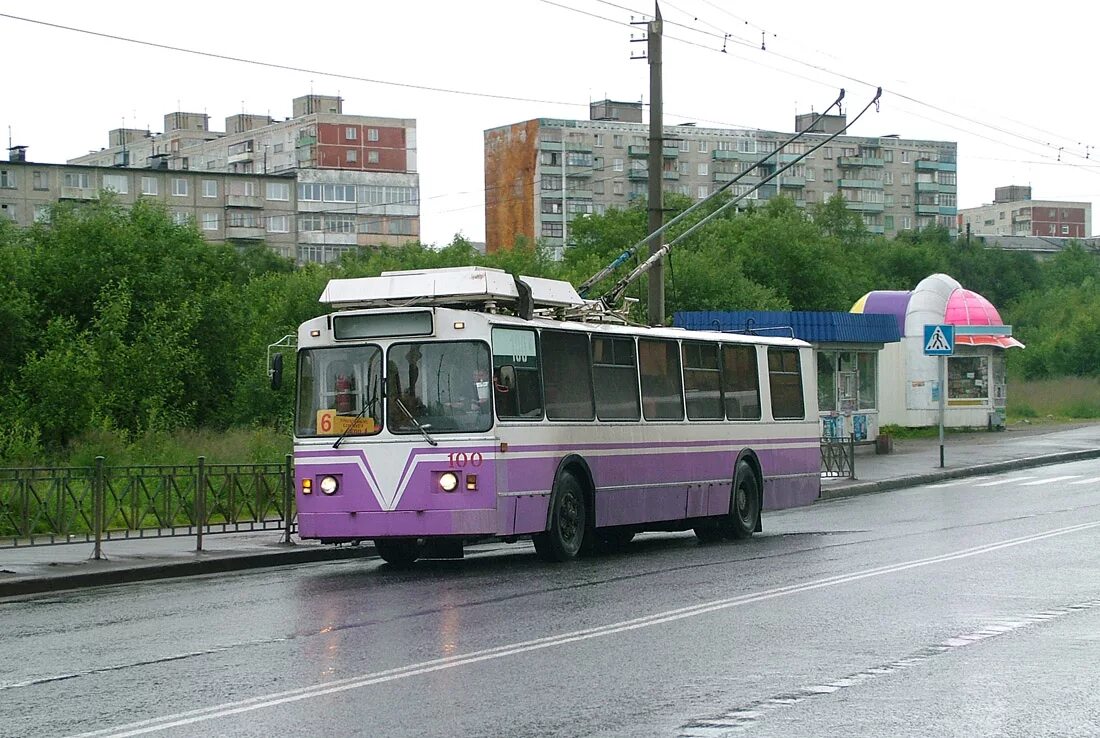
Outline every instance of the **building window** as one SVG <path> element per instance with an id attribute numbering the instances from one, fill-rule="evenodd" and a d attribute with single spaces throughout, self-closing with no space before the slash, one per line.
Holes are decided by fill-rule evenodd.
<path id="1" fill-rule="evenodd" d="M 142 195 L 147 195 L 156 196 L 159 192 L 159 183 L 156 177 L 142 176 L 141 181 L 141 191 Z"/>
<path id="2" fill-rule="evenodd" d="M 833 159 L 832 146 L 827 146 L 823 148 L 823 158 L 828 159 Z"/>
<path id="3" fill-rule="evenodd" d="M 63 181 L 65 187 L 67 187 L 87 189 L 91 187 L 91 177 L 89 173 L 85 172 L 65 172 Z"/>
<path id="4" fill-rule="evenodd" d="M 187 196 L 189 189 L 188 187 L 189 183 L 187 179 L 179 178 L 173 178 L 172 183 L 172 196 Z"/>
<path id="5" fill-rule="evenodd" d="M 269 216 L 267 219 L 267 231 L 273 233 L 289 233 L 290 229 L 290 221 L 289 216 L 283 215 L 276 216 Z"/>
<path id="6" fill-rule="evenodd" d="M 345 127 L 345 140 L 356 140 L 358 132 L 356 127 Z"/>
<path id="7" fill-rule="evenodd" d="M 266 183 L 266 200 L 287 201 L 289 200 L 290 187 L 288 183 L 272 182 Z"/>
<path id="8" fill-rule="evenodd" d="M 619 134 L 613 134 L 613 146 L 616 148 L 623 148 L 624 143 L 624 139 L 623 135 Z"/>
<path id="9" fill-rule="evenodd" d="M 1062 225 L 1061 228 L 1061 234 L 1064 235 L 1069 235 L 1069 225 Z"/>
<path id="10" fill-rule="evenodd" d="M 273 147 L 273 153 L 282 153 L 284 149 L 284 144 L 280 143 L 276 143 Z"/>
<path id="11" fill-rule="evenodd" d="M 709 188 L 705 185 L 697 186 L 697 199 L 704 199 L 708 196 L 709 192 Z"/>
<path id="12" fill-rule="evenodd" d="M 813 167 L 807 167 L 806 170 L 805 178 L 807 182 L 811 182 L 815 181 L 816 177 L 815 168 Z"/>
<path id="13" fill-rule="evenodd" d="M 380 160 L 379 152 L 376 150 L 370 150 L 366 153 L 368 154 L 367 163 L 372 164 L 378 164 Z"/>
<path id="14" fill-rule="evenodd" d="M 685 153 L 690 152 L 691 148 L 691 144 L 690 140 L 684 139 L 680 143 L 680 151 Z"/>
<path id="15" fill-rule="evenodd" d="M 102 188 L 105 190 L 111 190 L 119 194 L 128 194 L 128 178 L 126 175 L 112 174 L 104 174 L 102 180 Z"/>
<path id="16" fill-rule="evenodd" d="M 907 172 L 903 172 L 901 176 L 901 183 L 903 186 L 907 186 L 911 184 L 911 175 Z"/>
<path id="17" fill-rule="evenodd" d="M 833 170 L 826 167 L 823 171 L 823 182 L 833 182 Z"/>
<path id="18" fill-rule="evenodd" d="M 322 185 L 319 183 L 299 183 L 298 188 L 298 198 L 300 201 L 319 202 L 322 200 Z"/>
<path id="19" fill-rule="evenodd" d="M 351 163 L 357 162 L 357 150 L 353 149 L 348 149 L 346 152 L 346 162 Z"/>
<path id="20" fill-rule="evenodd" d="M 708 141 L 704 140 L 698 140 L 698 153 L 709 153 L 709 145 Z"/>
<path id="21" fill-rule="evenodd" d="M 377 142 L 379 139 L 379 132 L 377 128 L 367 128 L 367 140 L 373 142 Z"/>
<path id="22" fill-rule="evenodd" d="M 175 225 L 184 226 L 188 224 L 190 220 L 190 216 L 187 212 L 181 211 L 173 211 L 172 218 Z"/>
<path id="23" fill-rule="evenodd" d="M 202 182 L 202 198 L 216 198 L 218 195 L 218 184 L 216 180 L 210 180 L 204 179 Z"/>
<path id="24" fill-rule="evenodd" d="M 16 184 L 15 175 L 13 171 L 7 170 L 0 170 L 0 188 L 11 189 L 16 189 Z"/>
<path id="25" fill-rule="evenodd" d="M 887 231 L 894 231 L 894 216 L 890 215 L 884 215 L 884 229 Z"/>
<path id="26" fill-rule="evenodd" d="M 35 190 L 49 190 L 49 183 L 48 172 L 44 171 L 34 171 L 32 175 L 32 188 Z"/>
<path id="27" fill-rule="evenodd" d="M 911 216 L 901 216 L 901 230 L 908 230 L 912 228 L 912 221 Z"/>
<path id="28" fill-rule="evenodd" d="M 354 233 L 356 229 L 356 225 L 354 216 L 349 216 L 327 215 L 325 218 L 325 231 L 332 233 Z"/>
<path id="29" fill-rule="evenodd" d="M 613 195 L 621 195 L 624 193 L 623 184 L 622 180 L 617 179 L 613 181 Z"/>
<path id="30" fill-rule="evenodd" d="M 901 163 L 910 163 L 910 152 L 907 150 L 901 150 Z"/>
<path id="31" fill-rule="evenodd" d="M 201 226 L 203 231 L 214 231 L 218 229 L 219 223 L 219 218 L 217 213 L 211 212 L 203 212 L 201 219 Z"/>
<path id="32" fill-rule="evenodd" d="M 911 196 L 907 194 L 903 194 L 901 197 L 901 207 L 911 207 Z"/>
<path id="33" fill-rule="evenodd" d="M 883 181 L 884 185 L 893 185 L 893 173 L 890 171 L 884 171 L 883 174 Z"/>
<path id="34" fill-rule="evenodd" d="M 34 206 L 33 219 L 34 223 L 49 223 L 51 218 L 51 206 L 49 205 L 40 204 Z"/>
<path id="35" fill-rule="evenodd" d="M 624 160 L 621 158 L 614 158 L 612 167 L 613 171 L 618 172 L 624 171 Z"/>
<path id="36" fill-rule="evenodd" d="M 894 159 L 894 151 L 889 149 L 883 151 L 884 163 L 893 163 Z"/>
<path id="37" fill-rule="evenodd" d="M 392 235 L 412 235 L 412 222 L 410 219 L 402 218 L 393 218 L 388 221 L 388 232 Z"/>
<path id="38" fill-rule="evenodd" d="M 707 176 L 709 172 L 709 167 L 707 162 L 702 162 L 698 164 L 697 173 L 700 176 Z"/>
<path id="39" fill-rule="evenodd" d="M 947 399 L 987 399 L 989 394 L 987 357 L 967 357 L 953 356 L 947 358 L 948 388 Z"/>
<path id="40" fill-rule="evenodd" d="M 352 203 L 356 202 L 356 189 L 354 185 L 332 184 L 322 184 L 323 202 L 341 202 Z"/>
<path id="41" fill-rule="evenodd" d="M 298 221 L 299 231 L 304 232 L 317 232 L 323 230 L 323 221 L 322 216 L 315 214 L 309 215 L 298 215 Z"/>

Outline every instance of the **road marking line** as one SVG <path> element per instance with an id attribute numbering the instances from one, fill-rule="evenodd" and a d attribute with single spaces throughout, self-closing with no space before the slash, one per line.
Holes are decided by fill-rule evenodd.
<path id="1" fill-rule="evenodd" d="M 952 487 L 967 484 L 971 484 L 976 481 L 989 478 L 986 476 L 980 476 L 978 477 L 974 477 L 958 479 L 942 483 L 927 486 L 926 488 L 932 489 Z"/>
<path id="2" fill-rule="evenodd" d="M 1075 474 L 1073 475 L 1067 475 L 1041 479 L 1022 484 L 1019 486 L 1035 486 L 1047 484 L 1051 484 L 1057 482 L 1070 479 L 1074 479 L 1080 476 Z"/>
<path id="3" fill-rule="evenodd" d="M 1093 483 L 1100 483 L 1100 477 L 1094 477 L 1081 480 L 1074 481 L 1069 483 L 1071 485 L 1081 485 Z"/>
<path id="4" fill-rule="evenodd" d="M 1055 529 L 938 555 L 770 589 L 666 611 L 606 625 L 494 647 L 294 689 L 79 734 L 76 738 L 95 738 L 103 736 L 123 738 L 171 729 L 298 701 L 423 675 L 444 670 L 641 629 L 745 605 L 937 564 L 950 562 L 1068 534 L 1100 528 L 1100 520 Z"/>
<path id="5" fill-rule="evenodd" d="M 987 487 L 1010 484 L 1027 480 L 1033 479 L 1035 475 L 1031 475 L 1027 476 L 1022 476 L 996 480 L 977 485 L 979 487 Z"/>

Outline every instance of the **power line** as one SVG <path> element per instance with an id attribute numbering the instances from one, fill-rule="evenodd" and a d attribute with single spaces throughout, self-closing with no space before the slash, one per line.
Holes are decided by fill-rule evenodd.
<path id="1" fill-rule="evenodd" d="M 306 68 L 193 49 L 85 29 L 0 12 L 0 17 L 22 22 L 85 35 L 198 56 L 268 68 L 387 86 L 450 94 L 470 96 L 501 100 L 558 105 L 578 106 L 578 103 L 514 96 L 476 91 L 462 90 L 386 80 Z"/>

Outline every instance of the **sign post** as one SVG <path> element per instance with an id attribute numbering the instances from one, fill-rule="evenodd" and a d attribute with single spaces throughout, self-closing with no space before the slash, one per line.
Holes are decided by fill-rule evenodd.
<path id="1" fill-rule="evenodd" d="M 939 432 L 939 446 L 940 468 L 945 467 L 944 438 L 944 429 L 947 387 L 946 370 L 946 357 L 953 355 L 955 340 L 955 326 L 944 324 L 930 324 L 924 326 L 924 355 L 938 356 Z"/>

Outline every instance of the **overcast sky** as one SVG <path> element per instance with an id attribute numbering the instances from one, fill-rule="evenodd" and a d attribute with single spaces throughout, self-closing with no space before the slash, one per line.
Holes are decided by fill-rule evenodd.
<path id="1" fill-rule="evenodd" d="M 537 117 L 587 118 L 590 99 L 648 100 L 648 66 L 629 57 L 644 50 L 645 43 L 631 43 L 631 22 L 653 12 L 652 0 L 500 0 L 331 3 L 287 2 L 39 2 L 0 0 L 0 13 L 164 45 L 311 70 L 296 72 L 157 48 L 0 17 L 5 78 L 0 99 L 0 122 L 33 161 L 58 162 L 107 146 L 107 130 L 124 125 L 162 131 L 165 112 L 208 112 L 214 129 L 222 131 L 224 118 L 242 111 L 288 118 L 293 97 L 312 92 L 342 95 L 345 113 L 416 118 L 422 203 L 422 241 L 444 245 L 458 232 L 475 241 L 484 240 L 483 130 Z M 869 111 L 848 133 L 958 141 L 959 208 L 991 202 L 996 185 L 1031 184 L 1034 198 L 1100 202 L 1095 49 L 1100 10 L 1095 4 L 1052 0 L 1039 4 L 942 2 L 750 3 L 725 0 L 678 0 L 661 4 L 665 20 L 664 69 L 665 122 L 792 131 L 795 113 L 826 108 L 844 87 L 850 118 L 872 98 L 876 84 L 885 88 L 879 112 Z"/>

